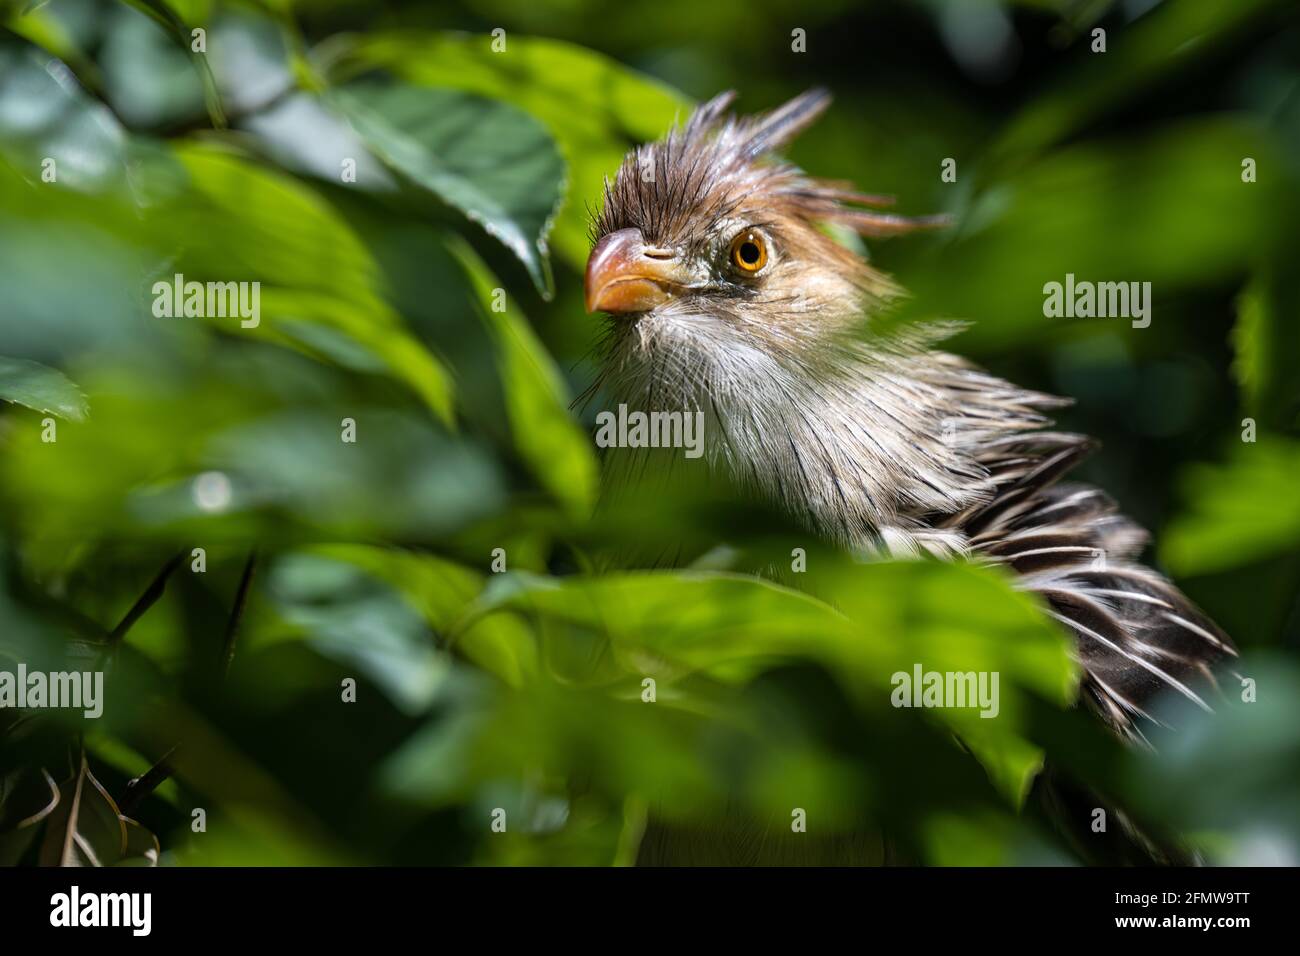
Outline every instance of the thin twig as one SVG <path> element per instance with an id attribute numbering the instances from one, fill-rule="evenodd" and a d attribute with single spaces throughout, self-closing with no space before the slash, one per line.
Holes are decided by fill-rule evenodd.
<path id="1" fill-rule="evenodd" d="M 108 649 L 115 649 L 136 621 L 154 605 L 163 595 L 168 579 L 184 559 L 185 552 L 181 551 L 174 555 L 159 572 L 108 637 Z"/>
<path id="2" fill-rule="evenodd" d="M 173 747 L 154 765 L 143 775 L 128 781 L 119 808 L 122 814 L 131 817 L 142 802 L 148 796 L 170 777 L 173 771 L 172 760 L 178 748 Z"/>
<path id="3" fill-rule="evenodd" d="M 256 564 L 257 556 L 256 550 L 252 550 L 247 558 L 236 593 L 235 599 L 227 625 L 223 650 L 222 663 L 223 667 L 222 672 L 223 678 L 228 675 L 234 656 L 238 634 Z"/>
<path id="4" fill-rule="evenodd" d="M 180 748 L 178 743 L 145 773 L 127 784 L 121 804 L 122 812 L 128 816 L 152 793 L 163 783 L 171 777 L 174 771 L 174 760 Z M 255 549 L 250 552 L 243 569 L 226 629 L 222 657 L 222 679 L 226 678 L 233 660 L 239 631 L 247 601 L 256 564 L 257 554 Z"/>

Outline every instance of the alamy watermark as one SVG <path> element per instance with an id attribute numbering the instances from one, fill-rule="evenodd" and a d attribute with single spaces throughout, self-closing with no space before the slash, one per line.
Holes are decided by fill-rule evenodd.
<path id="1" fill-rule="evenodd" d="M 608 410 L 599 412 L 596 417 L 597 430 L 595 438 L 596 444 L 602 448 L 682 448 L 687 459 L 699 458 L 703 453 L 703 436 L 704 428 L 702 411 L 629 411 L 627 404 L 619 404 L 617 412 Z"/>
<path id="2" fill-rule="evenodd" d="M 893 707 L 960 708 L 978 708 L 980 718 L 995 718 L 1000 711 L 999 690 L 999 671 L 955 672 L 925 671 L 918 662 L 911 672 L 903 671 L 895 672 L 890 679 L 894 689 L 890 697 Z"/>
<path id="3" fill-rule="evenodd" d="M 1044 301 L 1043 315 L 1050 318 L 1129 318 L 1133 328 L 1147 328 L 1151 321 L 1151 282 L 1095 282 L 1083 280 L 1076 281 L 1074 273 L 1067 273 L 1064 283 L 1052 281 L 1043 286 Z"/>
<path id="4" fill-rule="evenodd" d="M 79 885 L 73 885 L 68 893 L 57 893 L 51 896 L 50 925 L 57 928 L 94 927 L 119 927 L 131 929 L 133 937 L 150 936 L 151 926 L 152 895 L 147 892 L 81 892 Z"/>
<path id="5" fill-rule="evenodd" d="M 30 708 L 81 709 L 87 719 L 98 719 L 103 713 L 103 671 L 44 672 L 40 671 L 29 671 L 24 663 L 18 663 L 16 672 L 0 671 L 0 708 Z"/>
<path id="6" fill-rule="evenodd" d="M 152 311 L 154 316 L 160 318 L 189 317 L 227 318 L 238 317 L 242 328 L 256 328 L 260 323 L 260 281 L 199 282 L 192 280 L 187 282 L 182 274 L 176 273 L 171 281 L 159 280 L 151 286 L 154 297 Z"/>

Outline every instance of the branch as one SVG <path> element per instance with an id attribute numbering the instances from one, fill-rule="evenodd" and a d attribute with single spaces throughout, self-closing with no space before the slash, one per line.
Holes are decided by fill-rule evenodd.
<path id="1" fill-rule="evenodd" d="M 173 774 L 172 760 L 178 749 L 177 745 L 168 751 L 164 756 L 143 775 L 128 781 L 122 799 L 119 803 L 120 813 L 131 818 L 141 803 Z"/>
<path id="2" fill-rule="evenodd" d="M 168 579 L 184 559 L 186 553 L 182 551 L 174 555 L 158 573 L 141 596 L 135 602 L 124 617 L 108 636 L 107 650 L 114 650 L 137 620 L 153 606 L 163 595 Z"/>
<path id="3" fill-rule="evenodd" d="M 125 815 L 132 816 L 135 809 L 164 782 L 170 778 L 174 771 L 174 759 L 180 747 L 177 743 L 143 775 L 128 782 L 120 806 Z M 226 629 L 222 657 L 222 679 L 227 678 L 234 656 L 238 633 L 246 605 L 257 560 L 257 553 L 255 549 L 250 552 L 243 569 Z"/>
<path id="4" fill-rule="evenodd" d="M 222 672 L 223 678 L 228 675 L 234 656 L 239 627 L 241 623 L 256 564 L 257 554 L 255 548 L 248 555 L 237 590 L 233 607 L 227 624 L 222 659 Z"/>

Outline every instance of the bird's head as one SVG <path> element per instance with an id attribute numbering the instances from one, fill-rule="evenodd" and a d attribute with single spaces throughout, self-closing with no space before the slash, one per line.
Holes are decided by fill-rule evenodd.
<path id="1" fill-rule="evenodd" d="M 863 322 L 899 290 L 827 227 L 877 238 L 944 224 L 941 218 L 910 219 L 879 211 L 890 199 L 858 193 L 850 184 L 816 179 L 775 156 L 830 105 L 826 92 L 812 89 L 767 114 L 743 118 L 727 115 L 732 93 L 713 98 L 662 140 L 633 149 L 606 188 L 586 272 L 586 308 L 609 315 L 600 372 L 588 391 L 642 412 L 691 412 L 701 416 L 705 459 L 818 529 L 856 548 L 869 532 L 899 526 L 905 512 L 954 512 L 988 491 L 982 471 L 958 447 L 965 437 L 949 440 L 943 424 L 958 415 L 939 382 L 955 373 L 944 359 L 920 357 L 923 347 L 953 330 L 904 328 L 880 335 L 861 336 Z M 659 460 L 642 442 L 627 455 L 610 455 L 610 489 L 645 487 L 646 463 Z M 665 467 L 670 474 L 677 459 L 668 448 Z"/>
<path id="2" fill-rule="evenodd" d="M 615 336 L 630 334 L 643 350 L 666 344 L 708 344 L 758 348 L 771 353 L 794 352 L 821 344 L 825 336 L 856 322 L 873 303 L 894 293 L 889 280 L 825 231 L 827 225 L 845 226 L 865 236 L 891 236 L 942 223 L 939 218 L 909 219 L 876 211 L 891 200 L 855 192 L 848 184 L 815 179 L 772 155 L 808 126 L 830 105 L 827 92 L 813 89 L 766 114 L 738 119 L 725 113 L 735 94 L 723 93 L 698 108 L 686 123 L 656 143 L 639 146 L 627 155 L 613 183 L 607 181 L 602 208 L 594 224 L 594 246 L 587 264 L 585 290 L 587 311 L 613 315 Z"/>

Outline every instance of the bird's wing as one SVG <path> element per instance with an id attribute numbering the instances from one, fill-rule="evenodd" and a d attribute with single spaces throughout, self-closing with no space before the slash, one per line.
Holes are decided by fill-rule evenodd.
<path id="1" fill-rule="evenodd" d="M 999 488 L 992 499 L 952 518 L 966 533 L 971 551 L 1014 569 L 1022 586 L 1042 596 L 1052 615 L 1074 633 L 1088 698 L 1105 719 L 1126 735 L 1141 739 L 1145 722 L 1152 721 L 1151 702 L 1160 693 L 1173 691 L 1209 710 L 1218 669 L 1237 655 L 1230 639 L 1165 578 L 1135 561 L 1147 540 L 1146 532 L 1120 513 L 1113 499 L 1087 484 L 1058 483 L 1058 479 L 1096 446 L 1086 436 L 1046 431 L 1015 434 L 988 446 L 983 460 Z"/>

